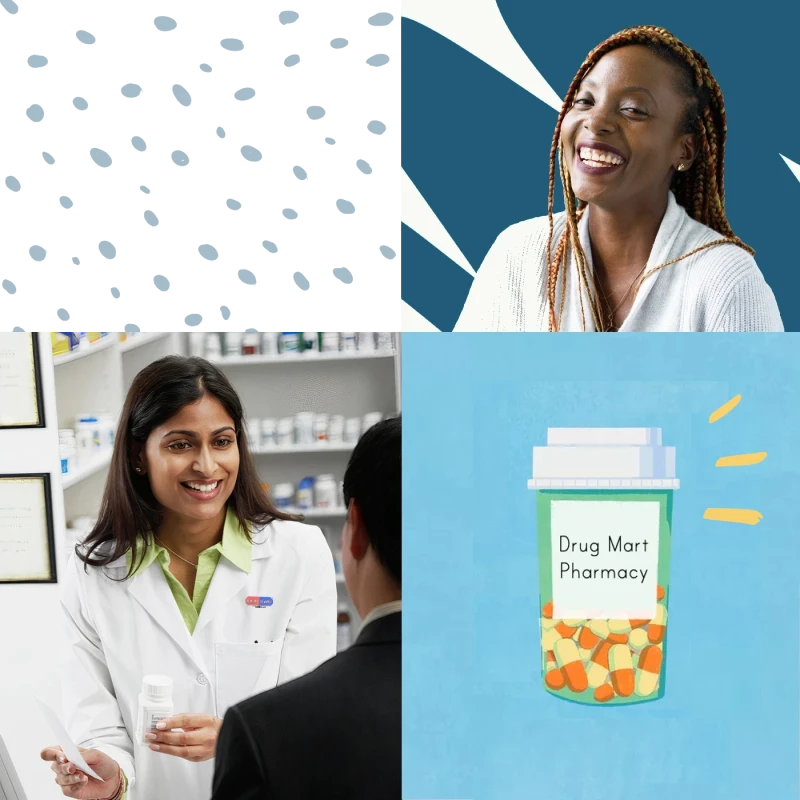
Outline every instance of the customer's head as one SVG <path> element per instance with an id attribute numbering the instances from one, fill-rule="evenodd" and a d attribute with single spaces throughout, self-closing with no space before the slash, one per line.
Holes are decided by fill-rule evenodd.
<path id="1" fill-rule="evenodd" d="M 753 252 L 734 235 L 726 216 L 724 204 L 723 164 L 726 134 L 726 118 L 722 93 L 703 56 L 674 37 L 668 30 L 653 26 L 640 26 L 620 31 L 591 50 L 569 87 L 556 126 L 550 153 L 549 209 L 552 241 L 552 213 L 557 161 L 564 190 L 567 226 L 550 267 L 548 287 L 551 309 L 551 328 L 555 327 L 556 282 L 567 242 L 576 242 L 578 267 L 586 269 L 586 257 L 574 233 L 582 210 L 589 204 L 608 211 L 634 212 L 638 209 L 658 208 L 666 202 L 669 189 L 691 217 Z M 602 166 L 611 159 L 617 162 L 614 166 Z"/>
<path id="2" fill-rule="evenodd" d="M 343 569 L 348 588 L 358 611 L 362 616 L 377 604 L 399 598 L 401 583 L 401 508 L 402 501 L 401 452 L 401 419 L 397 417 L 380 422 L 365 432 L 354 449 L 345 473 L 343 491 L 348 514 L 343 533 L 342 550 Z"/>
<path id="3" fill-rule="evenodd" d="M 275 518 L 292 518 L 277 511 L 261 487 L 244 432 L 244 414 L 240 398 L 222 371 L 204 359 L 169 356 L 148 365 L 134 378 L 122 410 L 107 483 L 97 525 L 87 539 L 90 554 L 102 541 L 115 541 L 111 553 L 88 564 L 108 563 L 135 545 L 136 535 L 155 531 L 165 519 L 186 525 L 223 518 L 228 506 L 235 512 L 246 531 L 249 523 L 264 524 Z"/>

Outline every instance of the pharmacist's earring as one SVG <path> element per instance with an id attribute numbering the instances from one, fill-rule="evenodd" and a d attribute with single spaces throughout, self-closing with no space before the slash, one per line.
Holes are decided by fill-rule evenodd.
<path id="1" fill-rule="evenodd" d="M 140 467 L 136 467 L 135 470 L 138 473 L 142 473 L 142 468 Z"/>
<path id="2" fill-rule="evenodd" d="M 680 171 L 684 171 L 686 168 L 686 166 L 682 163 L 677 166 L 677 170 Z"/>

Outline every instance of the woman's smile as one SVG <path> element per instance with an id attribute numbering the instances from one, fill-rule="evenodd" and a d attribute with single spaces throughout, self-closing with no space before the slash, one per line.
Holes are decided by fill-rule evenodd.
<path id="1" fill-rule="evenodd" d="M 214 481 L 186 481 L 181 483 L 181 485 L 189 496 L 201 502 L 206 502 L 215 498 L 219 495 L 223 482 L 222 479 Z"/>
<path id="2" fill-rule="evenodd" d="M 590 140 L 583 140 L 577 143 L 575 150 L 576 168 L 588 175 L 602 175 L 616 172 L 626 163 L 626 159 L 619 150 L 603 143 Z"/>

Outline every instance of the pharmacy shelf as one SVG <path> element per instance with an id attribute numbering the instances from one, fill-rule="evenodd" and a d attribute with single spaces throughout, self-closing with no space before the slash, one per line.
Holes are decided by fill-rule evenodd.
<path id="1" fill-rule="evenodd" d="M 111 333 L 93 343 L 67 353 L 53 357 L 53 364 L 57 367 L 108 349 L 118 344 L 118 334 Z"/>
<path id="2" fill-rule="evenodd" d="M 294 508 L 284 509 L 287 513 L 304 515 L 306 519 L 315 518 L 328 518 L 345 517 L 348 510 L 344 507 L 333 507 L 331 508 L 316 508 L 304 509 Z"/>
<path id="3" fill-rule="evenodd" d="M 265 448 L 252 451 L 254 455 L 279 455 L 309 453 L 313 454 L 322 453 L 351 452 L 355 444 L 343 443 L 341 444 L 305 445 L 294 444 L 289 446 Z"/>
<path id="4" fill-rule="evenodd" d="M 307 353 L 289 354 L 228 356 L 216 358 L 207 359 L 218 366 L 232 366 L 264 364 L 304 364 L 337 361 L 394 358 L 396 354 L 395 349 L 383 351 L 325 352 L 312 351 Z"/>
<path id="5" fill-rule="evenodd" d="M 168 332 L 160 333 L 139 333 L 134 335 L 128 334 L 128 338 L 120 344 L 120 351 L 124 353 L 142 346 L 159 340 L 165 338 L 171 334 Z"/>
<path id="6" fill-rule="evenodd" d="M 111 452 L 107 452 L 102 454 L 83 466 L 80 466 L 73 471 L 62 477 L 62 488 L 65 490 L 77 484 L 87 478 L 108 467 L 111 460 Z"/>
<path id="7" fill-rule="evenodd" d="M 341 584 L 345 584 L 345 580 L 344 575 L 340 573 L 336 573 L 336 582 Z"/>

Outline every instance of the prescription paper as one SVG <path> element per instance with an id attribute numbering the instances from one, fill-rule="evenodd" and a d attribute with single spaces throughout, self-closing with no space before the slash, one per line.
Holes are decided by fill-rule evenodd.
<path id="1" fill-rule="evenodd" d="M 50 707 L 37 697 L 35 697 L 42 711 L 50 726 L 52 732 L 59 746 L 60 746 L 68 760 L 78 768 L 93 778 L 99 781 L 104 782 L 102 778 L 88 766 L 78 748 L 69 736 L 66 730 L 55 713 Z"/>

